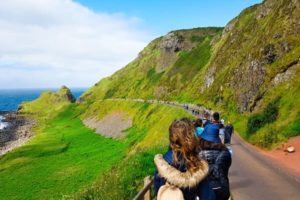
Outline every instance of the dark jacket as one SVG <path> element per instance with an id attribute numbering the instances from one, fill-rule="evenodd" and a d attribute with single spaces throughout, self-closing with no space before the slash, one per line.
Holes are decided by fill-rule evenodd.
<path id="1" fill-rule="evenodd" d="M 196 185 L 192 187 L 181 187 L 183 185 L 188 183 L 182 183 L 182 185 L 181 186 L 177 185 L 182 191 L 184 196 L 185 200 L 195 200 L 196 196 L 197 196 L 202 200 L 215 200 L 215 195 L 206 177 L 207 174 L 205 174 L 204 173 L 202 178 L 204 178 L 201 182 Z M 173 154 L 171 150 L 169 150 L 165 155 L 164 153 L 163 159 L 171 166 L 172 166 L 181 172 L 186 172 L 186 168 L 184 163 L 178 164 L 180 165 L 175 165 L 173 158 Z M 157 171 L 156 170 L 154 177 L 154 183 L 155 195 L 157 195 L 159 188 L 165 184 L 166 183 L 166 179 L 161 177 L 166 174 L 159 175 Z M 160 170 L 159 169 L 160 173 L 164 173 L 168 174 L 166 170 Z M 207 173 L 208 173 L 208 168 L 206 172 Z M 187 179 L 182 178 L 186 181 Z M 206 163 L 207 169 L 208 167 Z M 167 181 L 170 182 L 170 180 Z"/>
<path id="2" fill-rule="evenodd" d="M 230 196 L 230 189 L 228 175 L 229 170 L 232 161 L 230 152 L 226 149 L 222 150 L 203 150 L 199 153 L 200 157 L 208 161 L 209 167 L 209 179 L 210 185 L 213 189 L 215 191 L 216 197 L 217 200 L 227 200 Z"/>
<path id="3" fill-rule="evenodd" d="M 232 142 L 231 141 L 231 137 L 234 131 L 234 129 L 232 125 L 230 124 L 226 126 L 225 129 L 225 133 L 224 131 L 225 135 L 225 144 Z"/>

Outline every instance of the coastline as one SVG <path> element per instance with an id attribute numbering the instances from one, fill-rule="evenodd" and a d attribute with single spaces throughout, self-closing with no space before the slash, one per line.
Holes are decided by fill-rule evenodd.
<path id="1" fill-rule="evenodd" d="M 9 125 L 5 128 L 0 130 L 0 157 L 13 150 L 16 148 L 21 146 L 28 142 L 32 136 L 33 135 L 31 130 L 34 125 L 36 124 L 34 120 L 32 119 L 21 116 L 19 116 L 17 112 L 6 112 L 0 111 L 0 115 L 4 116 L 5 120 Z"/>

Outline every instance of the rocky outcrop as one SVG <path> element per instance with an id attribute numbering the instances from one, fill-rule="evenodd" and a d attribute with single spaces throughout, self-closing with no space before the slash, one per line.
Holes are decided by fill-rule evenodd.
<path id="1" fill-rule="evenodd" d="M 185 47 L 184 44 L 184 37 L 183 37 L 180 35 L 178 35 L 173 32 L 171 32 L 162 38 L 162 40 L 159 45 L 160 52 L 160 56 L 158 59 L 156 68 L 156 72 L 160 73 L 161 72 L 165 70 L 167 68 L 175 63 L 177 59 L 177 57 L 176 53 L 183 49 Z"/>
<path id="2" fill-rule="evenodd" d="M 33 135 L 31 130 L 34 125 L 36 124 L 34 120 L 32 119 L 27 118 L 19 116 L 17 113 L 7 113 L 3 116 L 5 116 L 6 120 L 9 124 L 7 128 L 0 130 L 0 156 L 5 154 L 10 151 L 25 144 L 28 140 L 29 141 L 32 136 Z"/>
<path id="3" fill-rule="evenodd" d="M 76 99 L 69 88 L 65 86 L 62 86 L 58 92 L 58 95 L 64 96 L 67 100 L 73 103 L 77 100 Z"/>
<path id="4" fill-rule="evenodd" d="M 286 70 L 282 72 L 277 74 L 272 80 L 271 82 L 273 86 L 275 86 L 279 84 L 287 81 L 291 79 L 295 76 L 295 70 L 300 67 L 300 64 L 297 62 Z"/>
<path id="5" fill-rule="evenodd" d="M 248 65 L 244 66 L 240 66 L 236 68 L 233 75 L 234 75 L 235 79 L 231 83 L 233 88 L 234 88 L 238 95 L 237 96 L 238 110 L 241 112 L 249 111 L 251 102 L 253 101 L 259 90 L 261 85 L 264 83 L 265 75 L 266 71 L 264 65 L 260 62 L 257 60 L 252 60 Z"/>

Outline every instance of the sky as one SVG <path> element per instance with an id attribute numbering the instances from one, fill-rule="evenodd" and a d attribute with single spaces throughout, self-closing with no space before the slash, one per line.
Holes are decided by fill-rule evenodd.
<path id="1" fill-rule="evenodd" d="M 211 26 L 223 26 L 248 6 L 262 2 L 260 0 L 157 0 L 76 0 L 10 0 L 0 2 L 0 89 L 19 88 L 55 88 L 65 85 L 72 87 L 90 87 L 102 78 L 112 74 L 135 58 L 148 42 L 157 37 L 165 34 L 172 30 L 188 28 Z"/>

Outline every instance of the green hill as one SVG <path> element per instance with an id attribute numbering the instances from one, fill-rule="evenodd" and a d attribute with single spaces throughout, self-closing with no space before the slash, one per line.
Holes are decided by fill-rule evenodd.
<path id="1" fill-rule="evenodd" d="M 245 10 L 224 28 L 212 27 L 173 31 L 165 36 L 153 40 L 138 56 L 135 60 L 111 76 L 101 80 L 88 90 L 75 102 L 71 93 L 65 86 L 57 93 L 45 92 L 37 100 L 23 104 L 19 112 L 37 120 L 39 124 L 34 129 L 35 136 L 30 142 L 0 158 L 0 183 L 1 199 L 132 199 L 142 185 L 144 176 L 154 173 L 153 154 L 165 152 L 168 147 L 168 126 L 176 118 L 193 116 L 178 107 L 117 99 L 124 98 L 170 100 L 182 102 L 200 104 L 212 109 L 221 111 L 224 118 L 233 122 L 236 128 L 245 139 L 259 146 L 270 148 L 292 136 L 300 134 L 300 69 L 299 65 L 300 47 L 299 1 L 267 0 L 261 4 L 253 6 Z M 120 130 L 122 134 L 114 140 L 105 136 Z M 113 123 L 111 130 L 99 130 L 97 126 Z M 131 122 L 123 126 L 122 121 Z"/>
<path id="2" fill-rule="evenodd" d="M 234 19 L 224 28 L 199 28 L 188 30 L 173 31 L 165 36 L 153 40 L 139 55 L 135 60 L 111 76 L 98 82 L 81 97 L 81 101 L 93 102 L 98 99 L 117 98 L 136 98 L 174 100 L 199 104 L 221 111 L 227 119 L 233 121 L 242 136 L 258 146 L 269 147 L 284 140 L 289 137 L 300 133 L 299 81 L 300 69 L 299 65 L 300 45 L 299 33 L 300 29 L 299 21 L 300 17 L 299 8 L 299 1 L 267 0 L 261 4 L 245 9 L 239 16 Z M 268 108 L 273 106 L 275 116 L 268 118 Z"/>

